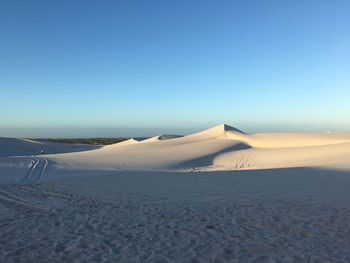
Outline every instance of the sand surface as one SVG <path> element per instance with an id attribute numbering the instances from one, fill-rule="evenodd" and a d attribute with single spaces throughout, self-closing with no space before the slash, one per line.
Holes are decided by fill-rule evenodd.
<path id="1" fill-rule="evenodd" d="M 4 140 L 9 153 L 0 145 L 0 262 L 350 262 L 350 135 L 333 133 L 311 134 L 248 134 L 226 125 L 222 125 L 188 136 L 180 137 L 172 135 L 156 136 L 146 141 L 129 140 L 125 142 L 96 149 L 78 148 L 65 146 L 65 153 L 41 155 L 27 154 L 18 148 L 18 142 L 33 145 L 28 151 L 35 151 L 37 142 L 13 140 L 14 144 L 12 148 L 8 139 Z"/>

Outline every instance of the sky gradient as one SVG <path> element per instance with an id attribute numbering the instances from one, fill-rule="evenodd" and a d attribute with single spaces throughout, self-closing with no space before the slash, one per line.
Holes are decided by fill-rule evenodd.
<path id="1" fill-rule="evenodd" d="M 134 129 L 141 137 L 160 132 L 187 133 L 221 123 L 227 123 L 248 132 L 263 131 L 350 131 L 350 1 L 301 1 L 252 1 L 182 1 L 92 1 L 88 0 L 30 1 L 5 0 L 0 2 L 0 136 L 48 137 L 125 136 Z"/>

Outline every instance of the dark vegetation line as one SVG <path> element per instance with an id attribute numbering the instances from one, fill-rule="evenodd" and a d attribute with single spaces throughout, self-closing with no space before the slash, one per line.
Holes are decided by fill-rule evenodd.
<path id="1" fill-rule="evenodd" d="M 30 140 L 43 141 L 59 143 L 81 144 L 101 145 L 107 145 L 121 142 L 129 139 L 131 138 L 81 138 L 63 139 L 59 139 L 41 138 L 35 138 L 37 139 L 32 139 Z M 147 138 L 145 137 L 139 137 L 137 138 L 133 138 L 137 140 L 143 140 Z"/>

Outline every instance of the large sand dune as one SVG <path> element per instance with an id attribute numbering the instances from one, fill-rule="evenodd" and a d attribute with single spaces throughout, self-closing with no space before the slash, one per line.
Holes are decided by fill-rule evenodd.
<path id="1" fill-rule="evenodd" d="M 333 133 L 305 134 L 246 134 L 227 125 L 220 125 L 213 128 L 194 134 L 182 137 L 170 136 L 158 136 L 139 142 L 132 140 L 104 147 L 95 151 L 62 154 L 51 156 L 45 156 L 54 164 L 52 169 L 73 169 L 82 170 L 86 169 L 101 170 L 170 170 L 174 171 L 193 170 L 209 171 L 220 170 L 263 169 L 299 167 L 321 167 L 345 169 L 350 169 L 350 135 Z"/>

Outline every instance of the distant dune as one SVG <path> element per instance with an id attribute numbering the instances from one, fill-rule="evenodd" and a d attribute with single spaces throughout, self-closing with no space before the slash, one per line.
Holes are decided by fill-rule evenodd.
<path id="1" fill-rule="evenodd" d="M 91 151 L 52 155 L 47 155 L 47 159 L 55 163 L 53 169 L 64 170 L 82 170 L 86 169 L 103 170 L 156 170 L 187 171 L 191 170 L 202 171 L 256 169 L 266 169 L 300 167 L 324 167 L 342 169 L 350 169 L 350 135 L 333 133 L 285 133 L 247 134 L 233 127 L 223 124 L 194 134 L 182 137 L 173 135 L 161 135 L 139 142 L 133 139 Z"/>
<path id="2" fill-rule="evenodd" d="M 42 149 L 45 154 L 51 154 L 71 152 L 77 152 L 81 151 L 92 150 L 100 148 L 101 146 L 74 144 L 54 143 L 50 142 L 29 140 L 28 139 L 8 138 L 0 137 L 0 157 L 19 156 L 37 155 L 41 154 Z"/>

